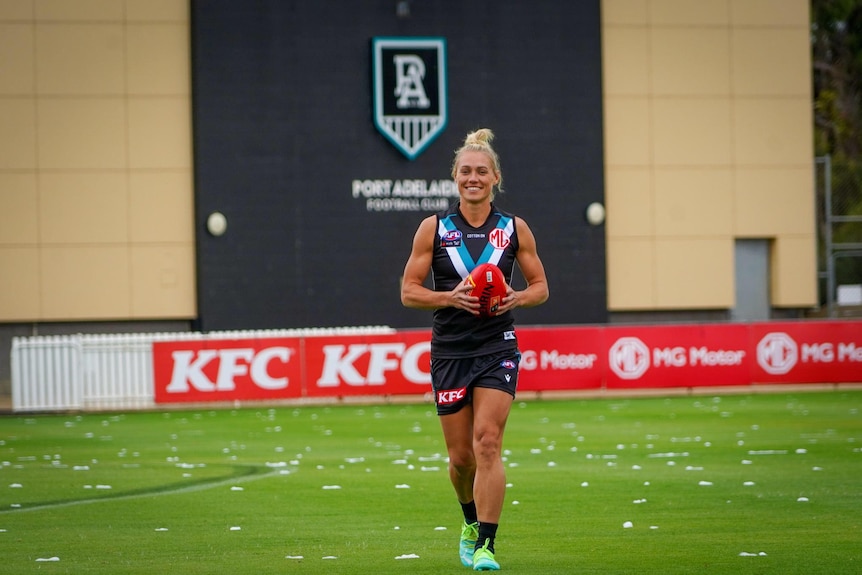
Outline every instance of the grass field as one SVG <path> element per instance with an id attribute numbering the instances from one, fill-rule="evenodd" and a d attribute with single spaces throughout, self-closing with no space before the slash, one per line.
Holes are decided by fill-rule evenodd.
<path id="1" fill-rule="evenodd" d="M 456 557 L 460 512 L 447 479 L 445 453 L 436 417 L 430 405 L 339 405 L 115 414 L 13 415 L 0 418 L 0 573 L 137 574 L 141 573 L 228 574 L 312 573 L 377 574 L 467 573 Z M 507 500 L 497 541 L 497 557 L 506 573 L 692 574 L 837 574 L 862 572 L 862 390 L 738 396 L 516 401 L 506 435 Z"/>

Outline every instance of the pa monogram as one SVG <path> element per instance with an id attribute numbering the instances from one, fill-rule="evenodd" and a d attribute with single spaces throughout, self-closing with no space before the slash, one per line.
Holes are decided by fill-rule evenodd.
<path id="1" fill-rule="evenodd" d="M 447 100 L 445 38 L 374 38 L 372 42 L 374 123 L 377 129 L 384 136 L 410 160 L 415 159 L 445 128 L 447 121 Z"/>

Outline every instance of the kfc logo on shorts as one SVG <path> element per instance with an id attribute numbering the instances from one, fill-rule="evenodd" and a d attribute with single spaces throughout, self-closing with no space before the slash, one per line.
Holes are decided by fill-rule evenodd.
<path id="1" fill-rule="evenodd" d="M 459 388 L 461 389 L 447 390 L 437 392 L 437 405 L 450 405 L 456 403 L 464 398 L 466 394 L 466 388 Z"/>

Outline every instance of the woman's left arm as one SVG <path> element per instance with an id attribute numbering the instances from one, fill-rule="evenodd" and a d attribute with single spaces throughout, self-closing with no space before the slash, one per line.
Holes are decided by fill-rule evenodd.
<path id="1" fill-rule="evenodd" d="M 534 307 L 543 303 L 549 298 L 549 289 L 543 265 L 538 254 L 535 237 L 526 222 L 521 217 L 516 217 L 515 221 L 519 242 L 519 247 L 516 257 L 518 265 L 527 284 L 526 289 L 517 291 L 509 286 L 507 295 L 501 303 L 500 313 L 519 307 Z"/>

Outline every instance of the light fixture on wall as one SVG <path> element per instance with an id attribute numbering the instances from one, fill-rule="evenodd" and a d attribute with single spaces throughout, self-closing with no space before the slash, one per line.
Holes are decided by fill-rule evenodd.
<path id="1" fill-rule="evenodd" d="M 591 225 L 596 226 L 601 225 L 605 220 L 606 215 L 604 206 L 598 202 L 593 202 L 586 207 L 585 214 L 586 219 Z"/>
<path id="2" fill-rule="evenodd" d="M 410 0 L 396 0 L 396 16 L 400 19 L 408 19 L 411 15 L 411 11 Z"/>
<path id="3" fill-rule="evenodd" d="M 220 212 L 217 211 L 210 214 L 207 219 L 207 229 L 211 235 L 218 237 L 224 234 L 227 228 L 227 221 L 225 216 Z"/>

